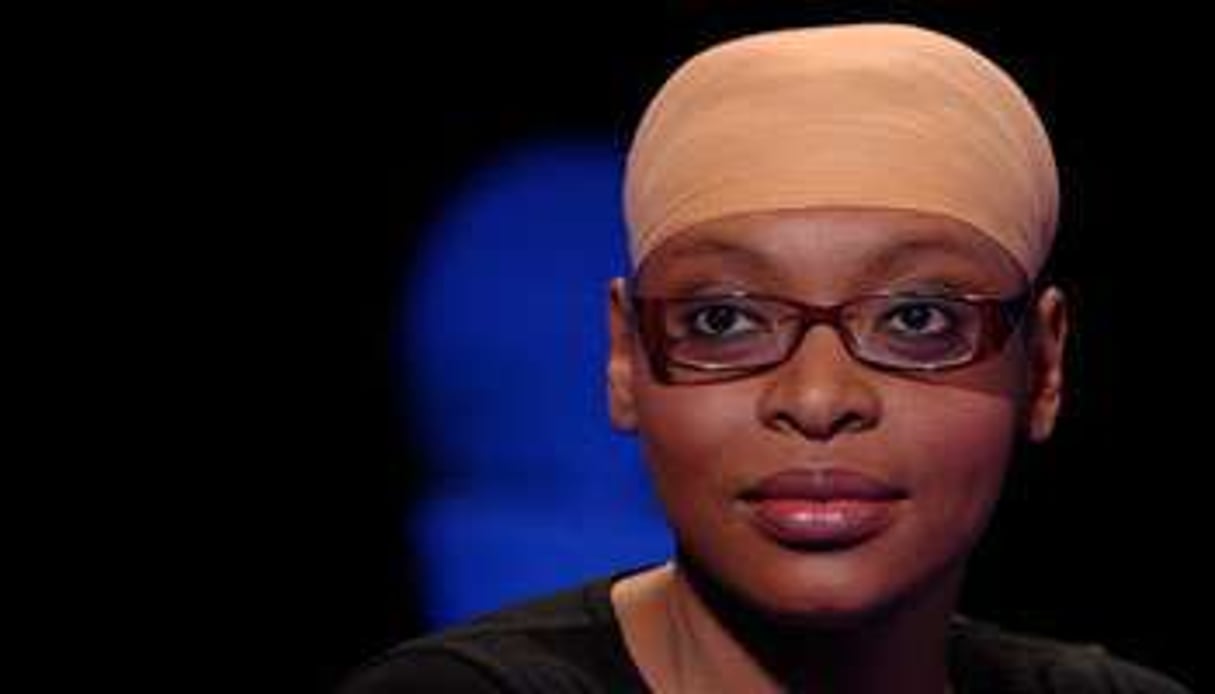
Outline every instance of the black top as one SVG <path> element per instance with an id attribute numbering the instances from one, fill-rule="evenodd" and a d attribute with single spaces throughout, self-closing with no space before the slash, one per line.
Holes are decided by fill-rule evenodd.
<path id="1" fill-rule="evenodd" d="M 341 689 L 341 694 L 392 694 L 434 692 L 462 694 L 519 693 L 569 694 L 650 692 L 629 654 L 609 596 L 612 583 L 634 571 L 623 571 L 583 585 L 486 615 L 469 623 L 406 642 L 360 668 Z M 995 625 L 955 614 L 950 623 L 949 673 L 956 694 L 1187 694 L 1189 690 L 1161 674 L 1117 658 L 1096 644 L 1073 644 L 1004 630 Z"/>

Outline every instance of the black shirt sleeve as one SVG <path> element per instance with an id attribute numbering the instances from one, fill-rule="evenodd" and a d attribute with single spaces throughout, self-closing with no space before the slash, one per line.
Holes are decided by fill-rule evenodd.
<path id="1" fill-rule="evenodd" d="M 1191 694 L 1190 690 L 1165 675 L 1112 655 L 1099 646 L 1084 653 L 1078 653 L 1061 659 L 1043 676 L 1051 685 L 1050 692 L 1097 692 L 1103 694 Z"/>
<path id="2" fill-rule="evenodd" d="M 436 692 L 459 694 L 501 694 L 511 691 L 478 666 L 453 652 L 441 650 L 420 650 L 398 655 L 390 660 L 367 666 L 358 671 L 338 690 L 338 694 L 406 694 Z"/>

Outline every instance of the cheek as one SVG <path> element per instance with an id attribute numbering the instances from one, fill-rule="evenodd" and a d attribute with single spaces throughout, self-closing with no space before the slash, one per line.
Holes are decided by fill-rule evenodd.
<path id="1" fill-rule="evenodd" d="M 653 483 L 670 519 L 678 526 L 701 527 L 729 511 L 728 506 L 735 492 L 749 479 L 757 465 L 762 469 L 762 448 L 755 445 L 759 425 L 756 412 L 757 395 L 744 382 L 684 387 L 665 387 L 655 384 L 644 385 L 638 401 L 639 437 L 644 458 L 650 470 Z"/>
<path id="2" fill-rule="evenodd" d="M 925 537 L 950 538 L 967 546 L 973 545 L 981 534 L 998 499 L 1015 442 L 1017 411 L 1016 401 L 1010 398 L 946 387 L 936 389 L 932 398 L 919 397 L 916 407 L 891 408 L 890 413 L 901 412 L 903 416 L 891 415 L 884 423 L 893 442 L 898 442 L 906 454 L 899 456 L 904 462 L 907 481 L 917 499 L 916 510 L 929 530 Z"/>

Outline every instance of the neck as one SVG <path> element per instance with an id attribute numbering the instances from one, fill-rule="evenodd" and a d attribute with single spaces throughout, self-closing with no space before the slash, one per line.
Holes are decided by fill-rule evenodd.
<path id="1" fill-rule="evenodd" d="M 942 694 L 948 687 L 947 647 L 948 625 L 960 584 L 962 568 L 958 567 L 932 587 L 889 608 L 847 624 L 782 623 L 750 610 L 684 559 L 651 572 L 638 595 L 649 594 L 640 604 L 648 605 L 648 618 L 634 621 L 634 626 L 649 630 L 649 636 L 631 639 L 635 645 L 645 645 L 647 655 L 638 659 L 659 692 L 725 691 L 872 694 L 896 691 L 908 694 Z"/>

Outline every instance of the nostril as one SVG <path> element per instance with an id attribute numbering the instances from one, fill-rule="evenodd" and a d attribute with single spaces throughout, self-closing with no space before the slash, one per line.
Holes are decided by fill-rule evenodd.
<path id="1" fill-rule="evenodd" d="M 850 411 L 844 413 L 839 419 L 838 423 L 835 428 L 835 433 L 842 432 L 851 432 L 860 431 L 866 428 L 866 418 L 854 411 Z"/>

